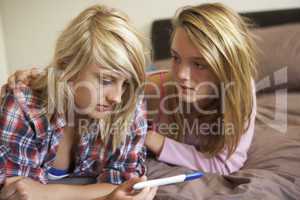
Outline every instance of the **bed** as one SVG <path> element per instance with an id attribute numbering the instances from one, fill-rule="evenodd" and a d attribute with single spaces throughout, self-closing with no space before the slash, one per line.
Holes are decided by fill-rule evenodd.
<path id="1" fill-rule="evenodd" d="M 252 30 L 259 48 L 258 57 L 258 75 L 256 80 L 258 112 L 256 122 L 255 137 L 248 153 L 248 160 L 240 171 L 227 176 L 222 176 L 215 174 L 206 174 L 203 178 L 196 181 L 160 187 L 156 196 L 156 200 L 193 200 L 210 199 L 219 200 L 252 199 L 275 200 L 300 199 L 300 81 L 300 8 L 279 10 L 244 13 L 240 14 L 253 20 L 256 26 Z M 172 27 L 170 19 L 160 19 L 153 22 L 151 34 L 154 61 L 152 65 L 157 69 L 168 69 L 170 65 L 170 35 Z M 148 159 L 148 179 L 166 177 L 191 171 L 188 169 L 169 165 Z"/>

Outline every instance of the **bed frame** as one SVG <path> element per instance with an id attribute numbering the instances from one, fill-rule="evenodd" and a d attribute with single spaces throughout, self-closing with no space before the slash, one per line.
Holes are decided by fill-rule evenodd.
<path id="1" fill-rule="evenodd" d="M 288 23 L 300 23 L 300 8 L 296 8 L 292 9 L 276 10 L 265 11 L 249 12 L 240 13 L 240 15 L 248 18 L 253 21 L 256 27 L 266 27 L 280 25 Z M 171 19 L 160 19 L 156 20 L 152 23 L 151 32 L 151 39 L 153 54 L 153 59 L 154 61 L 166 59 L 170 57 L 170 37 L 172 29 Z"/>

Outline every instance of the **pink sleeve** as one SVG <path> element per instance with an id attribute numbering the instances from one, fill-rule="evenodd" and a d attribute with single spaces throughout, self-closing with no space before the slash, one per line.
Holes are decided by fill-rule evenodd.
<path id="1" fill-rule="evenodd" d="M 196 150 L 194 146 L 178 142 L 174 140 L 167 138 L 165 140 L 163 148 L 158 158 L 158 160 L 166 162 L 172 164 L 189 168 L 193 170 L 201 170 L 205 172 L 217 173 L 226 175 L 238 171 L 243 165 L 247 158 L 247 153 L 253 138 L 256 112 L 256 101 L 255 86 L 253 81 L 253 106 L 248 128 L 247 131 L 243 134 L 235 152 L 226 161 L 227 152 L 225 151 L 212 158 L 206 158 L 204 154 Z"/>

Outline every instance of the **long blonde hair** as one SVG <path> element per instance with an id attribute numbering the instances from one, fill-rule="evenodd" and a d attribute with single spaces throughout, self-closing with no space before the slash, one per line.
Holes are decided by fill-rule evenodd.
<path id="1" fill-rule="evenodd" d="M 184 7 L 177 12 L 173 20 L 174 32 L 180 27 L 185 30 L 189 38 L 197 48 L 200 54 L 206 61 L 211 71 L 217 78 L 220 83 L 224 83 L 225 86 L 233 82 L 234 84 L 227 89 L 225 95 L 225 111 L 222 115 L 223 125 L 223 129 L 228 124 L 233 124 L 233 133 L 224 133 L 218 136 L 212 135 L 207 136 L 208 141 L 201 151 L 211 156 L 215 155 L 226 149 L 228 150 L 228 158 L 235 150 L 241 137 L 244 132 L 252 110 L 252 80 L 255 75 L 255 67 L 256 63 L 255 54 L 255 45 L 252 36 L 248 29 L 249 24 L 239 16 L 236 12 L 225 6 L 219 3 L 213 3 L 211 4 L 203 4 L 198 6 L 188 7 Z M 178 113 L 174 116 L 181 128 L 179 135 L 185 134 L 182 126 L 183 122 L 183 118 L 182 114 Z"/>
<path id="2" fill-rule="evenodd" d="M 33 89 L 37 91 L 42 91 L 43 105 L 48 107 L 47 113 L 50 119 L 57 112 L 66 116 L 68 100 L 73 98 L 73 93 L 68 81 L 75 77 L 83 67 L 92 64 L 97 64 L 109 70 L 129 74 L 133 77 L 130 81 L 132 91 L 128 86 L 122 97 L 122 103 L 116 108 L 120 112 L 116 112 L 105 119 L 105 125 L 101 130 L 100 138 L 108 142 L 113 133 L 113 149 L 115 150 L 117 146 L 124 142 L 137 105 L 139 101 L 139 95 L 143 91 L 139 89 L 143 84 L 145 80 L 145 71 L 144 73 L 145 62 L 144 47 L 142 43 L 141 38 L 128 20 L 127 16 L 116 10 L 104 6 L 96 5 L 85 10 L 72 20 L 60 35 L 57 41 L 53 60 L 48 67 L 47 73 L 38 79 L 33 84 Z M 118 131 L 113 130 L 113 125 L 117 123 Z M 59 106 L 64 101 L 62 108 Z"/>

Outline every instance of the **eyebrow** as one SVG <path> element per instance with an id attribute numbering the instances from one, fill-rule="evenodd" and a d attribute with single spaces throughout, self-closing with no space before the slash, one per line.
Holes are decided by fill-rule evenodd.
<path id="1" fill-rule="evenodd" d="M 120 80 L 118 79 L 122 78 L 125 80 L 123 81 L 127 81 L 132 77 L 129 77 L 125 75 L 121 72 L 115 72 L 111 70 L 107 69 L 103 69 L 103 68 L 97 72 L 99 74 L 105 78 L 109 78 L 115 80 Z"/>
<path id="2" fill-rule="evenodd" d="M 98 73 L 100 77 L 114 79 L 118 78 L 117 77 L 112 75 L 100 72 L 101 73 Z"/>
<path id="3" fill-rule="evenodd" d="M 195 60 L 203 62 L 205 62 L 205 59 L 204 58 L 199 56 L 194 56 L 196 57 L 189 57 L 189 59 Z M 173 49 L 171 47 L 171 53 L 175 54 L 176 55 L 180 56 L 178 52 L 177 52 Z"/>

